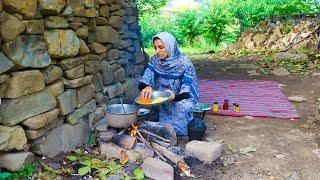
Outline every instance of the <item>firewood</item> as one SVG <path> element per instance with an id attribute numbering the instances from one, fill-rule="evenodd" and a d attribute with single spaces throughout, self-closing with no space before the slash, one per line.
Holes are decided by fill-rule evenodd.
<path id="1" fill-rule="evenodd" d="M 183 157 L 175 154 L 175 153 L 172 152 L 167 149 L 167 148 L 160 145 L 154 142 L 151 142 L 152 147 L 157 150 L 164 156 L 174 163 L 175 164 L 176 164 L 180 161 L 183 160 Z"/>
<path id="2" fill-rule="evenodd" d="M 177 155 L 169 150 L 167 148 L 160 145 L 154 142 L 151 142 L 152 147 L 157 150 L 164 156 L 169 159 L 172 163 L 176 164 L 179 169 L 188 177 L 192 176 L 191 175 L 190 168 L 184 161 L 183 157 L 178 155 Z"/>
<path id="3" fill-rule="evenodd" d="M 173 142 L 172 141 L 168 139 L 164 138 L 153 133 L 144 129 L 140 128 L 140 132 L 150 135 L 163 141 L 169 143 Z"/>
<path id="4" fill-rule="evenodd" d="M 162 160 L 166 162 L 167 160 L 161 155 L 162 154 L 157 151 L 159 150 L 154 149 L 150 144 L 150 143 L 146 141 L 144 137 L 142 136 L 140 132 L 137 128 L 138 127 L 135 127 L 132 123 L 132 128 L 136 130 L 137 134 L 144 144 L 145 144 L 150 148 L 154 150 L 154 151 L 161 159 Z"/>
<path id="5" fill-rule="evenodd" d="M 306 36 L 300 40 L 293 44 L 291 44 L 291 41 L 290 43 L 291 45 L 290 45 L 283 50 L 278 51 L 280 52 L 286 52 L 287 51 L 294 46 L 300 43 L 311 36 L 313 33 L 317 32 L 320 28 L 320 26 L 316 26 L 315 29 Z"/>

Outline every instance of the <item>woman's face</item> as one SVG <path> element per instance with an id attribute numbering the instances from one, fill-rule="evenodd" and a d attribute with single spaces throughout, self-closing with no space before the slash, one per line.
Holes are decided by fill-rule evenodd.
<path id="1" fill-rule="evenodd" d="M 159 58 L 159 59 L 163 60 L 167 58 L 168 57 L 168 53 L 163 43 L 160 39 L 155 39 L 153 43 L 155 50 L 156 53 Z"/>

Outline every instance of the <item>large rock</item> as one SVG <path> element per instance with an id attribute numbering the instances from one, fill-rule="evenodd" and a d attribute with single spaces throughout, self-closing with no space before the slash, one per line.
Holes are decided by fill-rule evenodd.
<path id="1" fill-rule="evenodd" d="M 75 111 L 67 115 L 66 122 L 71 123 L 69 124 L 74 124 L 78 123 L 79 119 L 92 112 L 96 109 L 96 102 L 95 100 L 91 100 L 80 108 L 75 110 Z"/>
<path id="2" fill-rule="evenodd" d="M 101 70 L 102 69 L 101 64 L 101 62 L 99 61 L 88 61 L 84 63 L 85 74 L 94 74 Z"/>
<path id="3" fill-rule="evenodd" d="M 173 180 L 174 178 L 174 168 L 169 164 L 165 162 L 158 159 L 152 158 L 147 158 L 143 163 L 141 166 L 146 177 L 148 177 L 155 180 Z"/>
<path id="4" fill-rule="evenodd" d="M 131 102 L 140 94 L 140 90 L 138 88 L 138 80 L 134 78 L 127 78 L 123 84 L 126 100 L 126 102 Z"/>
<path id="5" fill-rule="evenodd" d="M 36 116 L 30 118 L 22 122 L 22 124 L 30 129 L 39 129 L 44 127 L 49 124 L 49 123 L 55 119 L 57 119 L 60 111 L 60 110 L 56 108 L 52 110 Z"/>
<path id="6" fill-rule="evenodd" d="M 89 35 L 89 30 L 87 26 L 83 26 L 81 27 L 76 29 L 75 31 L 77 36 L 82 39 L 86 39 Z"/>
<path id="7" fill-rule="evenodd" d="M 0 74 L 1 74 L 11 69 L 14 65 L 1 51 L 0 53 Z"/>
<path id="8" fill-rule="evenodd" d="M 12 41 L 13 40 L 25 30 L 25 24 L 17 19 L 9 19 L 2 23 L 1 22 L 0 29 L 1 41 L 6 42 Z"/>
<path id="9" fill-rule="evenodd" d="M 82 122 L 75 125 L 65 124 L 63 124 L 54 129 L 47 134 L 46 138 L 43 142 L 32 147 L 32 152 L 52 158 L 62 152 L 69 152 L 80 146 L 81 146 L 85 143 L 89 133 L 89 129 L 88 125 L 84 122 Z"/>
<path id="10" fill-rule="evenodd" d="M 62 10 L 65 6 L 66 4 L 65 0 L 38 0 L 39 4 L 39 7 L 42 14 L 49 15 L 58 15 Z"/>
<path id="11" fill-rule="evenodd" d="M 25 133 L 25 132 L 21 126 L 8 127 L 6 126 L 0 126 L 0 151 L 1 151 L 22 150 L 26 148 L 27 144 L 27 139 Z"/>
<path id="12" fill-rule="evenodd" d="M 85 14 L 86 17 L 91 18 L 98 17 L 99 13 L 95 8 L 88 8 L 90 9 L 86 9 Z"/>
<path id="13" fill-rule="evenodd" d="M 84 86 L 78 89 L 77 90 L 77 108 L 81 107 L 90 100 L 94 97 L 95 91 L 95 87 L 93 83 L 90 84 L 85 86 Z"/>
<path id="14" fill-rule="evenodd" d="M 77 55 L 80 47 L 80 42 L 78 38 L 75 33 L 71 30 L 51 30 L 49 31 L 45 31 L 44 34 L 44 38 L 47 46 L 49 55 L 54 58 L 62 58 L 71 57 Z"/>
<path id="15" fill-rule="evenodd" d="M 277 68 L 273 70 L 272 69 L 272 74 L 276 76 L 286 76 L 290 74 L 290 72 L 285 68 Z"/>
<path id="16" fill-rule="evenodd" d="M 84 3 L 83 1 L 75 0 L 67 0 L 68 4 L 68 5 L 65 10 L 66 12 L 66 10 L 71 11 L 71 13 L 75 16 L 85 16 L 85 11 L 86 13 Z"/>
<path id="17" fill-rule="evenodd" d="M 68 88 L 77 88 L 88 84 L 92 82 L 92 77 L 93 76 L 89 75 L 81 78 L 71 80 L 63 79 L 65 87 Z"/>
<path id="18" fill-rule="evenodd" d="M 262 47 L 264 42 L 266 41 L 267 37 L 265 34 L 256 34 L 258 35 L 254 35 L 252 38 L 254 42 L 258 47 Z"/>
<path id="19" fill-rule="evenodd" d="M 117 92 L 116 89 L 117 91 L 115 84 L 111 85 L 110 85 L 103 88 L 103 93 L 111 99 L 115 98 L 117 96 Z"/>
<path id="20" fill-rule="evenodd" d="M 5 53 L 7 57 L 17 65 L 20 67 L 24 67 L 41 68 L 48 66 L 51 64 L 51 59 L 47 52 L 46 46 L 44 42 L 43 37 L 39 35 L 23 35 L 10 42 L 6 43 L 1 46 L 1 50 Z"/>
<path id="21" fill-rule="evenodd" d="M 99 9 L 99 15 L 105 17 L 109 17 L 110 13 L 110 7 L 108 6 L 101 6 Z"/>
<path id="22" fill-rule="evenodd" d="M 31 19 L 35 16 L 37 8 L 37 0 L 4 0 L 4 5 L 7 11 L 13 13 L 18 13 L 22 14 L 25 19 Z"/>
<path id="23" fill-rule="evenodd" d="M 127 150 L 119 146 L 114 144 L 115 143 L 101 141 L 100 144 L 100 150 L 102 155 L 106 156 L 106 159 L 110 159 L 115 158 L 119 159 L 120 157 L 121 151 L 124 151 L 128 156 L 129 161 L 132 162 L 137 162 L 141 163 L 141 162 L 143 159 L 152 158 L 154 154 L 154 151 L 146 146 L 146 145 L 140 143 L 136 143 L 132 150 Z M 109 139 L 111 137 L 105 137 Z"/>
<path id="24" fill-rule="evenodd" d="M 118 16 L 113 16 L 109 17 L 108 21 L 108 25 L 109 25 L 114 28 L 120 28 L 122 25 L 122 17 Z"/>
<path id="25" fill-rule="evenodd" d="M 26 30 L 26 34 L 32 34 L 30 35 L 40 34 L 44 32 L 44 21 L 42 20 L 32 20 L 28 21 L 25 21 Z"/>
<path id="26" fill-rule="evenodd" d="M 60 61 L 59 61 L 58 65 L 64 70 L 68 70 L 76 67 L 82 64 L 84 63 L 82 62 L 91 61 L 95 61 L 99 59 L 100 58 L 96 55 L 90 54 L 86 55 L 85 55 L 77 57 L 64 59 Z"/>
<path id="27" fill-rule="evenodd" d="M 90 44 L 89 47 L 91 51 L 92 52 L 96 54 L 100 54 L 106 52 L 107 50 L 107 48 L 103 45 L 99 43 L 93 42 L 95 43 Z"/>
<path id="28" fill-rule="evenodd" d="M 123 85 L 119 82 L 115 84 L 116 90 L 116 96 L 120 96 L 124 94 L 124 89 Z"/>
<path id="29" fill-rule="evenodd" d="M 55 98 L 53 95 L 43 92 L 38 92 L 40 93 L 35 93 L 31 95 L 25 96 L 21 98 L 13 100 L 3 100 L 1 105 L 0 108 L 0 118 L 1 116 L 0 122 L 5 125 L 10 126 L 16 125 L 26 119 L 37 115 L 50 110 L 54 108 L 55 107 L 57 103 Z"/>
<path id="30" fill-rule="evenodd" d="M 305 54 L 295 54 L 287 52 L 281 52 L 274 54 L 273 57 L 276 61 L 284 61 L 301 62 L 305 62 L 309 60 L 309 57 Z"/>
<path id="31" fill-rule="evenodd" d="M 79 39 L 80 41 L 80 46 L 79 50 L 78 55 L 82 55 L 90 53 L 90 50 L 85 41 L 81 39 Z"/>
<path id="32" fill-rule="evenodd" d="M 133 63 L 138 64 L 145 63 L 146 61 L 146 57 L 144 53 L 142 52 L 137 52 L 133 55 L 135 55 L 135 62 Z"/>
<path id="33" fill-rule="evenodd" d="M 46 87 L 44 91 L 45 92 L 49 93 L 50 94 L 51 94 L 56 97 L 57 96 L 63 93 L 64 91 L 64 84 L 62 80 L 58 81 L 54 83 L 47 86 Z"/>
<path id="34" fill-rule="evenodd" d="M 84 6 L 87 8 L 94 8 L 95 6 L 94 0 L 84 0 Z"/>
<path id="35" fill-rule="evenodd" d="M 115 75 L 110 66 L 106 61 L 102 61 L 101 65 L 102 64 L 101 76 L 102 74 L 103 83 L 104 85 L 108 85 L 113 83 L 115 79 Z"/>
<path id="36" fill-rule="evenodd" d="M 61 78 L 63 74 L 63 73 L 62 69 L 56 66 L 52 65 L 48 66 L 50 67 L 45 68 L 42 72 L 44 76 L 45 84 L 49 84 Z"/>
<path id="37" fill-rule="evenodd" d="M 43 128 L 34 130 L 26 129 L 25 132 L 28 140 L 33 140 L 37 139 L 41 137 L 45 134 L 45 129 Z"/>
<path id="38" fill-rule="evenodd" d="M 186 144 L 186 152 L 194 156 L 200 160 L 204 162 L 209 164 L 220 157 L 222 152 L 222 146 L 220 143 L 214 142 L 207 142 L 194 140 Z"/>
<path id="39" fill-rule="evenodd" d="M 63 115 L 65 115 L 71 113 L 75 108 L 77 104 L 77 101 L 76 90 L 72 89 L 69 89 L 57 97 L 58 106 L 60 110 L 60 114 Z"/>
<path id="40" fill-rule="evenodd" d="M 5 97 L 8 98 L 15 99 L 25 95 L 31 94 L 43 90 L 45 86 L 44 78 L 42 74 L 39 70 L 29 70 L 27 71 L 23 71 L 13 72 L 12 75 L 8 89 Z"/>
<path id="41" fill-rule="evenodd" d="M 93 82 L 95 86 L 95 91 L 98 92 L 102 90 L 103 88 L 103 84 L 102 75 L 99 73 L 97 73 L 93 75 Z"/>
<path id="42" fill-rule="evenodd" d="M 29 163 L 33 163 L 35 159 L 35 155 L 33 153 L 29 152 L 13 152 L 11 153 L 5 153 L 0 155 L 0 167 L 3 167 L 11 171 L 17 171 L 21 169 L 25 164 Z"/>
<path id="43" fill-rule="evenodd" d="M 95 38 L 96 42 L 101 43 L 109 43 L 118 44 L 119 38 L 119 34 L 112 28 L 108 26 L 97 26 L 94 33 L 95 33 Z"/>
<path id="44" fill-rule="evenodd" d="M 122 68 L 118 68 L 115 72 L 115 82 L 123 82 L 125 78 L 125 72 L 124 68 L 120 67 Z"/>
<path id="45" fill-rule="evenodd" d="M 68 26 L 68 22 L 65 18 L 58 16 L 50 16 L 45 19 L 45 28 L 50 29 L 67 28 L 68 28 L 69 24 Z"/>
<path id="46" fill-rule="evenodd" d="M 69 79 L 75 79 L 79 78 L 84 77 L 85 73 L 84 66 L 82 63 L 81 65 L 72 69 L 71 69 L 64 71 L 65 76 Z"/>
<path id="47" fill-rule="evenodd" d="M 116 49 L 110 49 L 107 53 L 107 58 L 109 61 L 113 60 L 117 60 L 120 56 L 120 51 Z"/>

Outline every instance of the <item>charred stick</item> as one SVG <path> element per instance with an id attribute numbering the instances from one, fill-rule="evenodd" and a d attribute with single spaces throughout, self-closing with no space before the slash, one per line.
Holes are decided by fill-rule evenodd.
<path id="1" fill-rule="evenodd" d="M 172 162 L 177 165 L 178 168 L 188 177 L 192 176 L 191 175 L 190 168 L 184 161 L 182 156 L 177 155 L 169 150 L 167 148 L 160 145 L 154 142 L 151 142 L 152 147 L 157 150 L 164 156 L 170 160 Z"/>
<path id="2" fill-rule="evenodd" d="M 158 156 L 164 161 L 166 162 L 167 160 L 163 157 L 161 153 L 157 152 L 159 151 L 155 149 L 150 145 L 150 143 L 145 140 L 145 139 L 141 134 L 137 128 L 132 124 L 132 126 L 136 131 L 138 136 L 141 138 L 142 142 L 146 144 L 149 148 L 153 149 Z"/>
<path id="3" fill-rule="evenodd" d="M 171 143 L 171 140 L 164 138 L 151 132 L 144 129 L 140 129 L 140 132 L 150 135 L 161 140 L 165 142 Z"/>

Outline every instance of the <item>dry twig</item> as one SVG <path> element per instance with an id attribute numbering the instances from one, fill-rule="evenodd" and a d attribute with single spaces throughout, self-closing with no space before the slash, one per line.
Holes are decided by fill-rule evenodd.
<path id="1" fill-rule="evenodd" d="M 144 137 L 143 137 L 138 129 L 132 124 L 132 128 L 134 128 L 136 130 L 137 134 L 142 141 L 144 143 L 150 148 L 154 150 L 157 155 L 164 161 L 166 162 L 167 160 L 160 154 L 158 150 L 154 149 L 150 144 L 150 143 L 146 141 Z"/>

